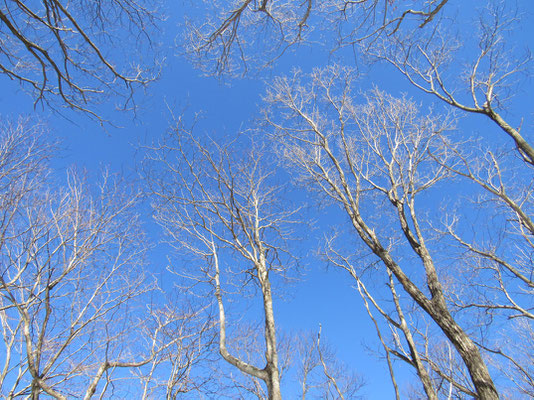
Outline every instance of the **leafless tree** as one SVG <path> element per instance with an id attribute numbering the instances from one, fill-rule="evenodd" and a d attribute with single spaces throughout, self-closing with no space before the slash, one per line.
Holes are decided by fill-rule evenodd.
<path id="1" fill-rule="evenodd" d="M 294 77 L 277 79 L 265 99 L 274 107 L 267 116 L 268 121 L 275 129 L 284 159 L 293 170 L 300 171 L 297 178 L 311 185 L 345 211 L 354 231 L 380 264 L 387 268 L 406 293 L 436 324 L 461 357 L 477 396 L 486 399 L 498 398 L 498 393 L 482 353 L 484 348 L 482 340 L 462 326 L 465 317 L 457 316 L 454 298 L 464 296 L 451 286 L 437 245 L 432 234 L 430 210 L 415 199 L 433 192 L 436 185 L 446 185 L 454 175 L 452 171 L 461 163 L 451 149 L 446 131 L 454 126 L 447 117 L 419 116 L 416 105 L 406 99 L 395 99 L 376 90 L 366 97 L 363 105 L 356 105 L 351 88 L 354 71 L 333 67 L 313 72 L 308 83 L 303 83 L 298 72 Z M 491 279 L 481 283 L 471 280 L 463 287 L 474 291 L 483 287 L 490 291 L 499 287 L 501 281 Z M 516 276 L 515 289 L 525 284 L 528 291 L 529 283 Z M 464 304 L 463 310 L 476 307 L 475 303 Z M 470 264 L 463 261 L 464 270 L 469 270 Z M 472 298 L 465 295 L 466 302 Z M 487 311 L 492 305 L 486 304 Z"/>
<path id="2" fill-rule="evenodd" d="M 323 337 L 320 326 L 318 332 L 286 331 L 278 329 L 278 348 L 280 379 L 282 390 L 293 390 L 293 396 L 303 399 L 309 398 L 334 399 L 355 399 L 360 398 L 362 388 L 365 384 L 364 379 L 346 364 L 340 361 L 334 349 Z M 220 384 L 222 389 L 217 396 L 224 398 L 248 398 L 267 399 L 268 395 L 265 391 L 259 379 L 246 374 L 235 374 L 235 370 L 227 371 L 216 363 L 218 375 L 222 378 Z M 233 332 L 228 345 L 232 347 L 242 360 L 248 363 L 260 363 L 264 349 L 261 332 L 257 324 L 250 324 L 244 323 Z M 297 380 L 300 387 L 298 391 L 295 384 Z"/>
<path id="3" fill-rule="evenodd" d="M 363 379 L 344 364 L 340 362 L 331 346 L 326 342 L 322 336 L 322 327 L 320 326 L 317 333 L 307 333 L 301 334 L 296 337 L 296 344 L 292 350 L 297 374 L 301 388 L 301 399 L 303 400 L 312 396 L 312 398 L 333 399 L 353 399 L 358 398 L 359 392 L 365 383 Z"/>
<path id="4" fill-rule="evenodd" d="M 152 317 L 145 329 L 146 335 L 150 336 L 151 332 L 158 331 L 157 344 L 158 350 L 147 364 L 136 370 L 134 374 L 140 384 L 139 397 L 148 399 L 155 398 L 175 399 L 190 396 L 196 398 L 209 391 L 216 377 L 209 373 L 209 365 L 215 362 L 212 352 L 215 342 L 212 318 L 207 314 L 206 309 L 183 299 L 181 293 L 179 297 L 158 297 L 150 313 Z"/>
<path id="5" fill-rule="evenodd" d="M 227 8 L 214 8 L 202 25 L 189 24 L 191 51 L 213 73 L 247 71 L 253 53 L 261 66 L 272 63 L 294 44 L 307 42 L 324 22 L 337 30 L 337 43 L 327 42 L 328 50 L 351 46 L 359 57 L 387 63 L 404 76 L 420 93 L 425 93 L 452 112 L 442 119 L 430 113 L 421 117 L 414 103 L 406 99 L 396 100 L 379 91 L 366 97 L 363 105 L 355 105 L 355 93 L 350 91 L 354 73 L 335 68 L 313 72 L 309 84 L 303 84 L 300 75 L 275 80 L 266 101 L 274 106 L 266 118 L 276 130 L 284 163 L 300 173 L 297 180 L 317 189 L 317 193 L 342 207 L 372 260 L 355 266 L 343 252 L 330 248 L 329 261 L 347 270 L 356 281 L 392 369 L 392 358 L 403 360 L 416 369 L 426 397 L 496 398 L 498 390 L 504 397 L 514 384 L 521 395 L 529 393 L 532 376 L 527 356 L 505 338 L 520 325 L 523 332 L 532 332 L 532 292 L 533 226 L 532 168 L 534 155 L 527 115 L 508 113 L 510 101 L 518 91 L 521 74 L 528 71 L 532 59 L 527 50 L 521 55 L 514 40 L 515 28 L 523 15 L 506 1 L 495 1 L 481 5 L 478 11 L 469 3 L 457 7 L 447 0 L 403 3 L 395 1 L 349 1 L 299 2 L 266 0 L 230 2 Z M 444 132 L 453 127 L 452 115 L 477 115 L 507 135 L 511 145 L 499 147 L 482 133 L 451 136 Z M 370 290 L 372 281 L 380 281 L 388 288 L 386 304 Z M 432 206 L 443 207 L 438 216 Z M 462 186 L 462 194 L 457 193 L 456 183 Z M 471 24 L 475 12 L 479 17 L 475 24 Z M 440 190 L 452 191 L 448 198 Z"/>
<path id="6" fill-rule="evenodd" d="M 361 257 L 356 254 L 352 258 L 342 254 L 337 250 L 333 238 L 329 238 L 325 251 L 325 256 L 329 263 L 348 272 L 356 280 L 356 287 L 363 301 L 366 310 L 375 328 L 377 336 L 384 352 L 396 398 L 401 399 L 401 390 L 397 383 L 395 361 L 398 360 L 415 369 L 423 390 L 414 387 L 415 398 L 424 398 L 435 399 L 443 397 L 450 398 L 453 394 L 458 397 L 472 397 L 476 396 L 469 379 L 452 349 L 451 344 L 439 336 L 426 321 L 425 315 L 420 312 L 411 302 L 401 301 L 401 295 L 397 292 L 395 280 L 390 270 L 385 271 L 386 278 L 385 282 L 381 281 L 380 276 L 381 271 L 377 270 L 373 265 L 362 267 Z M 371 286 L 376 287 L 382 285 L 389 288 L 390 301 L 386 301 L 381 293 L 373 294 L 363 280 L 369 281 Z"/>
<path id="7" fill-rule="evenodd" d="M 386 270 L 389 280 L 388 284 L 394 306 L 393 310 L 385 308 L 366 286 L 363 281 L 358 268 L 350 258 L 339 253 L 334 244 L 334 239 L 330 238 L 327 242 L 325 256 L 331 264 L 348 272 L 356 281 L 358 291 L 364 303 L 367 312 L 376 330 L 377 336 L 384 350 L 392 383 L 395 391 L 396 398 L 400 399 L 400 394 L 393 365 L 393 359 L 398 359 L 413 367 L 416 371 L 424 390 L 426 396 L 430 399 L 438 399 L 437 394 L 431 379 L 430 373 L 427 367 L 423 362 L 418 346 L 407 317 L 395 288 L 395 283 L 390 271 Z M 382 318 L 387 328 L 383 329 L 380 322 Z M 374 315 L 373 308 L 378 314 L 378 318 Z M 414 312 L 408 313 L 413 316 Z M 377 280 L 375 275 L 373 280 Z"/>
<path id="8" fill-rule="evenodd" d="M 407 26 L 408 30 L 423 28 L 438 15 L 449 0 L 416 1 L 406 5 L 399 1 L 383 0 L 332 0 L 317 2 L 310 0 L 237 0 L 235 1 L 203 1 L 200 5 L 200 18 L 191 18 L 187 21 L 185 29 L 185 44 L 186 50 L 203 70 L 212 75 L 244 73 L 271 65 L 292 46 L 309 42 L 316 46 L 325 37 L 313 36 L 313 30 L 322 33 L 323 29 L 332 32 L 333 26 L 339 35 L 327 43 L 333 48 L 349 45 L 396 34 L 401 26 Z"/>
<path id="9" fill-rule="evenodd" d="M 461 30 L 450 21 L 446 20 L 436 26 L 434 30 L 384 37 L 366 46 L 366 53 L 391 64 L 399 71 L 418 89 L 467 114 L 478 114 L 486 117 L 512 139 L 522 158 L 529 164 L 534 164 L 534 150 L 526 135 L 521 132 L 523 118 L 519 121 L 511 122 L 505 112 L 510 100 L 519 89 L 518 84 L 521 74 L 527 71 L 532 59 L 528 51 L 521 52 L 514 44 L 513 35 L 514 29 L 519 26 L 522 12 L 511 7 L 507 2 L 491 2 L 480 9 L 478 21 L 467 31 Z M 459 72 L 458 65 L 466 66 Z M 461 51 L 467 47 L 469 51 Z"/>
<path id="10" fill-rule="evenodd" d="M 156 367 L 174 365 L 173 376 L 165 379 L 166 387 L 186 384 L 192 364 L 202 355 L 202 333 L 207 331 L 203 324 L 195 324 L 199 311 L 172 310 L 161 305 L 150 306 L 148 300 L 157 293 L 154 281 L 144 271 L 144 257 L 146 247 L 135 207 L 139 199 L 138 193 L 110 174 L 104 173 L 96 190 L 86 183 L 81 174 L 70 171 L 65 187 L 59 186 L 48 176 L 47 162 L 55 147 L 46 143 L 44 127 L 22 120 L 16 123 L 3 125 L 0 140 L 0 199 L 2 222 L 0 253 L 2 264 L 0 279 L 0 321 L 2 332 L 1 348 L 4 354 L 0 375 L 0 393 L 3 398 L 23 397 L 37 399 L 43 394 L 58 399 L 104 397 L 113 392 L 113 397 L 129 397 L 132 392 L 146 390 L 161 373 L 153 374 Z"/>
<path id="11" fill-rule="evenodd" d="M 472 236 L 459 232 L 465 229 L 465 213 L 450 213 L 442 233 L 455 240 L 462 251 L 461 257 L 471 266 L 461 276 L 470 275 L 468 282 L 480 288 L 477 295 L 466 298 L 463 285 L 456 285 L 457 295 L 450 299 L 460 309 L 477 309 L 488 318 L 496 318 L 497 313 L 512 318 L 527 319 L 526 326 L 532 323 L 531 302 L 533 284 L 532 279 L 533 228 L 532 217 L 533 204 L 531 179 L 534 156 L 530 133 L 522 129 L 525 116 L 520 116 L 520 121 L 512 122 L 508 110 L 513 98 L 520 90 L 521 74 L 527 72 L 532 61 L 529 52 L 520 53 L 513 43 L 513 33 L 521 18 L 521 11 L 503 2 L 494 2 L 481 8 L 474 30 L 478 35 L 455 34 L 454 26 L 443 23 L 430 34 L 410 35 L 379 41 L 369 48 L 371 54 L 390 63 L 417 88 L 466 115 L 481 115 L 512 140 L 513 146 L 500 148 L 482 138 L 475 144 L 446 144 L 454 155 L 455 165 L 443 162 L 437 156 L 435 160 L 453 173 L 481 190 L 475 201 L 477 214 L 486 221 L 479 222 L 476 234 Z M 495 364 L 514 370 L 524 376 L 525 370 L 518 369 L 512 360 L 520 354 L 511 355 L 499 342 L 485 349 L 501 359 Z M 460 74 L 451 67 L 453 63 L 467 66 Z M 473 51 L 462 52 L 461 47 L 467 47 Z M 518 162 L 517 155 L 523 162 Z"/>
<path id="12" fill-rule="evenodd" d="M 198 24 L 188 23 L 188 49 L 204 67 L 217 74 L 238 70 L 246 72 L 251 59 L 271 64 L 292 45 L 304 41 L 312 30 L 319 30 L 324 22 L 330 31 L 334 25 L 338 33 L 338 43 L 328 42 L 329 50 L 352 45 L 363 58 L 378 58 L 391 64 L 417 88 L 464 112 L 486 116 L 513 140 L 522 157 L 530 164 L 534 163 L 534 148 L 522 131 L 523 119 L 512 123 L 503 112 L 508 101 L 514 94 L 519 73 L 524 72 L 532 60 L 527 50 L 522 55 L 509 40 L 522 15 L 521 11 L 502 1 L 495 1 L 481 7 L 478 23 L 468 29 L 458 27 L 454 13 L 469 14 L 474 11 L 452 8 L 450 12 L 446 12 L 450 5 L 448 0 L 418 1 L 405 5 L 397 1 L 359 0 L 355 1 L 333 0 L 320 2 L 298 1 L 245 0 L 210 6 L 204 3 L 203 23 Z M 455 65 L 467 65 L 460 75 Z"/>
<path id="13" fill-rule="evenodd" d="M 268 168 L 267 155 L 262 147 L 251 142 L 239 143 L 245 136 L 223 145 L 213 140 L 201 141 L 181 120 L 163 143 L 151 149 L 148 156 L 150 163 L 148 179 L 155 198 L 156 218 L 169 236 L 169 242 L 179 250 L 185 250 L 197 260 L 199 268 L 175 271 L 191 279 L 197 294 L 203 286 L 207 286 L 209 296 L 216 301 L 218 312 L 219 340 L 219 351 L 224 360 L 254 380 L 262 381 L 266 386 L 268 399 L 280 399 L 280 367 L 275 320 L 272 281 L 288 272 L 295 263 L 286 250 L 286 241 L 291 237 L 291 226 L 294 210 L 288 210 L 282 199 L 281 188 L 277 186 L 274 170 Z M 234 295 L 244 298 L 251 290 L 259 290 L 261 307 L 258 311 L 263 318 L 264 366 L 257 366 L 247 362 L 231 346 L 234 328 L 239 326 L 228 319 L 228 304 Z"/>
<path id="14" fill-rule="evenodd" d="M 219 75 L 228 73 L 232 75 L 240 73 L 246 74 L 250 69 L 249 65 L 255 68 L 261 68 L 275 60 L 286 51 L 288 47 L 299 42 L 306 33 L 308 20 L 312 9 L 312 1 L 299 1 L 241 0 L 233 1 L 199 2 L 202 9 L 200 20 L 188 19 L 185 29 L 185 51 L 192 56 L 195 63 L 207 73 Z"/>
<path id="15" fill-rule="evenodd" d="M 213 371 L 213 380 L 217 389 L 217 397 L 232 399 L 237 398 L 244 399 L 248 398 L 267 399 L 268 395 L 266 388 L 261 379 L 237 369 L 222 358 L 218 356 L 216 361 L 212 363 L 211 367 Z M 227 335 L 227 347 L 231 349 L 235 357 L 251 365 L 260 365 L 264 362 L 265 346 L 263 322 L 249 318 L 237 318 L 229 327 L 231 333 Z M 284 378 L 291 366 L 293 355 L 293 339 L 277 327 L 277 340 L 278 366 L 281 385 L 283 388 Z M 245 299 L 235 298 L 234 302 L 243 304 Z"/>
<path id="16" fill-rule="evenodd" d="M 140 2 L 135 0 L 103 1 L 82 0 L 71 2 L 60 0 L 43 0 L 34 2 L 11 1 L 3 2 L 0 9 L 0 73 L 6 77 L 17 82 L 24 88 L 29 90 L 37 103 L 41 102 L 55 107 L 61 105 L 86 112 L 93 116 L 98 117 L 90 103 L 112 93 L 126 95 L 126 106 L 131 106 L 132 90 L 153 80 L 157 73 L 156 65 L 149 65 L 140 57 L 151 45 L 151 31 L 156 17 L 156 2 Z M 131 43 L 130 50 L 126 44 Z M 111 44 L 113 51 L 108 48 Z"/>

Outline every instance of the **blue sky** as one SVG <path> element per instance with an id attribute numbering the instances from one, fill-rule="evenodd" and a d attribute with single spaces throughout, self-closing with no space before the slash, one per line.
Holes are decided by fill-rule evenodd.
<path id="1" fill-rule="evenodd" d="M 112 113 L 115 123 L 121 127 L 106 126 L 104 130 L 94 121 L 83 115 L 68 113 L 70 121 L 38 107 L 34 109 L 32 99 L 21 92 L 16 83 L 0 75 L 0 111 L 2 118 L 34 114 L 47 123 L 52 137 L 59 138 L 66 151 L 53 164 L 59 175 L 67 166 L 74 165 L 93 173 L 103 166 L 109 166 L 114 171 L 123 171 L 133 174 L 141 155 L 137 145 L 159 139 L 168 127 L 172 119 L 170 110 L 179 114 L 183 110 L 192 117 L 195 112 L 202 111 L 204 118 L 202 124 L 203 130 L 212 135 L 230 135 L 249 124 L 260 111 L 266 82 L 274 75 L 288 72 L 296 66 L 307 72 L 328 62 L 328 50 L 304 46 L 282 58 L 273 71 L 268 71 L 259 78 L 249 78 L 221 81 L 215 78 L 202 76 L 180 53 L 172 44 L 179 30 L 180 5 L 176 5 L 173 15 L 165 23 L 161 38 L 163 50 L 167 55 L 161 78 L 147 89 L 146 95 L 138 92 L 139 113 L 133 121 L 130 114 Z M 372 399 L 391 398 L 393 393 L 387 375 L 387 366 L 363 348 L 362 343 L 375 347 L 374 330 L 351 280 L 343 273 L 326 269 L 325 262 L 309 256 L 304 259 L 305 271 L 301 280 L 282 290 L 290 295 L 276 301 L 275 309 L 278 325 L 281 329 L 298 331 L 315 330 L 322 324 L 323 334 L 336 349 L 340 358 L 357 372 L 361 373 L 367 383 L 363 393 Z M 396 95 L 406 92 L 428 106 L 434 100 L 422 96 L 389 67 L 374 66 L 360 83 L 362 92 L 375 85 Z M 514 114 L 510 115 L 512 122 L 521 116 L 526 116 L 525 125 L 532 132 L 534 106 L 531 76 L 523 79 L 522 90 L 513 101 Z M 506 143 L 505 137 L 481 117 L 470 116 L 461 121 L 460 129 L 492 140 L 496 138 Z M 525 0 L 518 3 L 530 10 L 522 29 L 514 33 L 520 46 L 533 48 L 534 34 L 533 22 L 534 2 Z M 166 268 L 166 258 L 154 254 L 151 262 L 154 272 Z M 314 247 L 312 243 L 319 243 L 322 233 L 317 229 L 305 242 L 306 246 Z M 339 55 L 342 60 L 349 64 L 353 61 L 348 51 Z M 326 223 L 319 214 L 317 218 L 319 226 Z M 157 230 L 147 222 L 155 239 Z M 112 100 L 100 107 L 110 107 Z"/>

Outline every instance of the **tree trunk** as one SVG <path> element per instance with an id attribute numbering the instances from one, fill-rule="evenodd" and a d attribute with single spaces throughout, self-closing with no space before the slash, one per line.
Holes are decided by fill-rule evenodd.
<path id="1" fill-rule="evenodd" d="M 443 309 L 438 305 L 438 315 L 431 315 L 442 330 L 453 344 L 460 355 L 468 370 L 480 400 L 498 400 L 499 396 L 485 363 L 480 353 L 479 349 L 458 324 L 454 320 L 447 309 Z M 443 312 L 439 312 L 441 308 Z"/>
<path id="2" fill-rule="evenodd" d="M 386 249 L 382 246 L 375 233 L 366 226 L 358 212 L 352 217 L 353 225 L 360 236 L 369 247 L 382 261 L 398 280 L 404 289 L 410 296 L 436 323 L 453 344 L 460 355 L 467 368 L 480 400 L 496 400 L 500 398 L 484 361 L 478 348 L 451 315 L 447 306 L 437 274 L 430 256 L 425 248 L 412 240 L 408 240 L 423 262 L 427 276 L 427 284 L 432 296 L 431 300 L 414 284 L 394 260 Z"/>
<path id="3" fill-rule="evenodd" d="M 263 301 L 265 320 L 266 357 L 267 363 L 265 370 L 267 373 L 267 378 L 266 383 L 268 391 L 268 398 L 271 400 L 281 400 L 280 382 L 280 378 L 278 366 L 278 358 L 275 325 L 272 298 L 271 287 L 265 262 L 264 256 L 262 253 L 260 262 L 257 268 L 263 296 Z"/>

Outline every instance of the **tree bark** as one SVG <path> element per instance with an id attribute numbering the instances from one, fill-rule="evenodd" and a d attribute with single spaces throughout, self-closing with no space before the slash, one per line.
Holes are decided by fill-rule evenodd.
<path id="1" fill-rule="evenodd" d="M 428 286 L 432 296 L 431 300 L 416 286 L 393 259 L 390 254 L 381 244 L 375 233 L 365 223 L 359 214 L 357 208 L 350 208 L 347 204 L 347 210 L 350 210 L 353 225 L 362 239 L 367 245 L 382 261 L 388 269 L 392 272 L 408 294 L 427 312 L 453 344 L 465 363 L 480 400 L 498 400 L 499 396 L 485 363 L 478 348 L 465 332 L 453 318 L 450 313 L 443 295 L 443 291 L 436 272 L 429 255 L 420 244 L 410 241 L 410 243 L 425 265 Z"/>
<path id="2" fill-rule="evenodd" d="M 278 366 L 278 357 L 276 335 L 274 314 L 273 307 L 271 287 L 265 262 L 265 258 L 262 253 L 260 257 L 260 262 L 257 267 L 263 296 L 263 300 L 265 320 L 266 357 L 267 363 L 265 370 L 267 374 L 266 382 L 268 390 L 268 398 L 271 400 L 281 400 L 280 377 Z"/>

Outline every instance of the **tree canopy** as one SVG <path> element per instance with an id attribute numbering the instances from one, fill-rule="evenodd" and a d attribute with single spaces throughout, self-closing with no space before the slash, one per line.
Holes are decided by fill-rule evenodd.
<path id="1" fill-rule="evenodd" d="M 534 186 L 534 154 L 531 47 L 534 33 L 528 23 L 534 11 L 531 2 L 495 0 L 479 4 L 434 0 L 403 2 L 396 0 L 250 0 L 179 2 L 12 0 L 0 5 L 0 103 L 4 109 L 0 138 L 0 322 L 2 327 L 0 385 L 1 398 L 182 398 L 335 399 L 370 398 L 489 399 L 534 397 Z M 98 125 L 110 121 L 104 133 Z"/>

